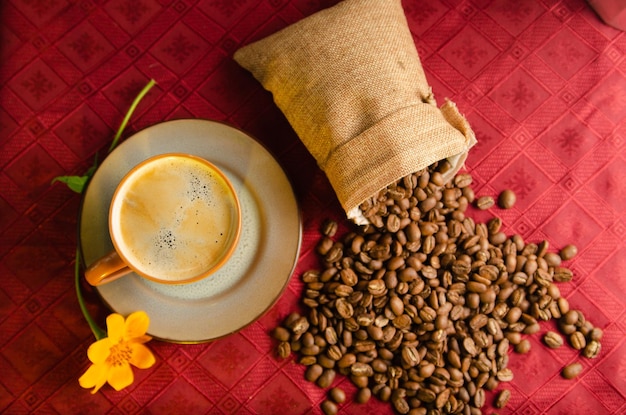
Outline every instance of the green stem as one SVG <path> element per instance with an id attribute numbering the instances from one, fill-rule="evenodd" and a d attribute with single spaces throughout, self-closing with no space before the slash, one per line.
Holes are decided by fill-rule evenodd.
<path id="1" fill-rule="evenodd" d="M 133 102 L 121 124 L 110 146 L 108 151 L 110 152 L 116 147 L 121 136 L 124 130 L 132 115 L 139 103 L 143 98 L 156 83 L 155 79 L 151 79 L 147 85 L 142 89 Z"/>
<path id="2" fill-rule="evenodd" d="M 106 337 L 107 337 L 107 333 L 94 321 L 86 307 L 82 293 L 80 287 L 80 251 L 77 247 L 76 253 L 75 274 L 75 286 L 77 298 L 83 315 L 94 335 L 97 341 Z"/>
<path id="3" fill-rule="evenodd" d="M 75 275 L 75 289 L 80 308 L 83 315 L 94 335 L 97 341 L 107 337 L 107 333 L 96 323 L 88 311 L 84 301 L 80 287 L 80 251 L 77 246 L 76 254 Z M 147 85 L 143 88 L 134 100 L 131 106 L 125 116 L 107 152 L 111 152 L 117 145 L 120 138 L 134 111 L 142 99 L 157 82 L 152 78 Z M 93 165 L 88 171 L 86 176 L 84 176 L 85 181 L 93 174 L 98 164 L 97 155 Z M 84 189 L 84 181 L 80 187 L 80 194 Z"/>

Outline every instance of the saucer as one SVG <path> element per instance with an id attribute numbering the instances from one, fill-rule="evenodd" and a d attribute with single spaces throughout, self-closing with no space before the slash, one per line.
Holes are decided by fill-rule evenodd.
<path id="1" fill-rule="evenodd" d="M 115 189 L 122 178 L 131 168 L 146 159 L 159 154 L 175 152 L 192 154 L 206 159 L 220 168 L 231 181 L 239 197 L 242 211 L 242 228 L 239 242 L 229 261 L 211 276 L 198 282 L 179 285 L 169 285 L 152 282 L 132 273 L 112 282 L 96 287 L 103 301 L 114 311 L 124 315 L 140 310 L 146 311 L 150 318 L 149 335 L 161 340 L 182 343 L 196 343 L 214 340 L 240 330 L 259 318 L 273 305 L 286 287 L 295 267 L 299 254 L 302 232 L 300 214 L 292 186 L 278 162 L 260 143 L 240 130 L 216 121 L 184 119 L 164 122 L 145 129 L 128 138 L 106 157 L 91 179 L 84 194 L 79 221 L 79 236 L 83 262 L 87 266 L 113 249 L 108 228 L 108 209 Z"/>

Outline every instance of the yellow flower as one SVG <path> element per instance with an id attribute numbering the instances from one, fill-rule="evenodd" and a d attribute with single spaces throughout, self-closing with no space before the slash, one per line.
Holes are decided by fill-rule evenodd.
<path id="1" fill-rule="evenodd" d="M 99 340 L 92 344 L 87 351 L 88 357 L 92 364 L 86 372 L 80 377 L 79 382 L 83 388 L 94 388 L 91 393 L 96 393 L 107 381 L 117 392 L 133 383 L 134 377 L 131 365 L 141 369 L 150 368 L 155 362 L 154 354 L 143 344 L 152 339 L 146 334 L 149 324 L 149 317 L 144 311 L 138 311 L 129 315 L 126 320 L 122 315 L 115 313 L 108 316 L 106 321 L 108 332 L 108 337 Z"/>

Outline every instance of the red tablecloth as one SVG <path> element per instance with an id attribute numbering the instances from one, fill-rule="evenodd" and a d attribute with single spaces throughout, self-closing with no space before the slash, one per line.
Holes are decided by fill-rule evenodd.
<path id="1" fill-rule="evenodd" d="M 337 1 L 324 0 L 4 0 L 0 6 L 0 412 L 11 414 L 145 413 L 278 414 L 318 413 L 326 392 L 303 380 L 304 369 L 292 359 L 277 360 L 268 331 L 299 305 L 301 272 L 318 265 L 314 249 L 322 219 L 344 217 L 331 187 L 268 94 L 231 56 L 238 47 L 267 35 Z M 560 287 L 563 294 L 605 333 L 601 355 L 595 360 L 582 360 L 585 372 L 574 382 L 560 378 L 560 368 L 579 357 L 569 347 L 553 351 L 542 346 L 539 335 L 531 336 L 532 351 L 526 356 L 512 355 L 510 365 L 515 374 L 510 405 L 500 413 L 537 414 L 626 414 L 626 166 L 626 35 L 603 24 L 583 0 L 404 0 L 405 11 L 428 78 L 438 99 L 451 98 L 468 117 L 479 139 L 467 162 L 478 195 L 494 195 L 504 188 L 515 189 L 519 201 L 512 210 L 499 211 L 508 234 L 519 233 L 530 241 L 549 240 L 553 248 L 574 242 L 581 252 L 570 264 L 575 273 L 573 281 Z M 159 83 L 141 103 L 123 137 L 164 120 L 193 117 L 226 121 L 251 133 L 274 153 L 291 179 L 302 209 L 303 239 L 300 258 L 288 289 L 265 316 L 239 333 L 212 343 L 184 345 L 153 341 L 148 344 L 158 358 L 154 368 L 136 371 L 135 384 L 117 393 L 109 385 L 93 396 L 76 382 L 88 365 L 86 350 L 94 339 L 80 312 L 74 292 L 73 276 L 79 196 L 51 180 L 57 175 L 82 174 L 92 163 L 96 150 L 105 150 L 137 91 L 152 77 Z M 366 406 L 347 403 L 340 408 L 343 414 L 392 413 L 390 406 L 373 400 Z M 88 291 L 89 308 L 102 324 L 109 311 Z M 351 396 L 355 390 L 344 377 L 335 379 Z"/>

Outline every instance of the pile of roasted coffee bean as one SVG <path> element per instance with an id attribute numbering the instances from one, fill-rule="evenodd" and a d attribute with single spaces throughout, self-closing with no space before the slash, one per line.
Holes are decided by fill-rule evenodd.
<path id="1" fill-rule="evenodd" d="M 577 253 L 573 244 L 557 252 L 550 251 L 548 242 L 526 243 L 519 235 L 507 236 L 501 229 L 501 220 L 495 217 L 486 223 L 476 223 L 464 213 L 471 203 L 482 209 L 497 202 L 475 197 L 470 174 L 459 174 L 445 185 L 441 176 L 451 166 L 444 162 L 403 178 L 360 206 L 371 225 L 356 228 L 336 240 L 337 224 L 331 221 L 325 222 L 317 249 L 323 265 L 320 270 L 310 270 L 301 275 L 305 286 L 302 300 L 307 312 L 290 314 L 272 334 L 279 341 L 278 354 L 285 359 L 295 351 L 301 364 L 307 366 L 305 378 L 323 388 L 331 387 L 337 373 L 348 377 L 359 390 L 352 399 L 363 404 L 373 396 L 390 403 L 399 414 L 480 414 L 485 404 L 503 408 L 512 394 L 502 384 L 511 381 L 514 375 L 508 367 L 510 347 L 519 354 L 528 353 L 531 344 L 525 337 L 541 331 L 539 322 L 557 319 L 560 333 L 550 331 L 542 338 L 547 347 L 559 347 L 566 342 L 587 358 L 595 358 L 600 350 L 601 329 L 595 327 L 561 295 L 557 284 L 572 280 L 572 271 L 560 264 Z M 322 406 L 325 415 L 335 414 L 347 397 L 341 389 L 332 388 Z M 562 369 L 563 378 L 575 378 L 583 368 L 579 362 Z M 514 193 L 508 192 L 498 198 L 498 206 L 508 209 L 515 201 Z M 493 402 L 486 402 L 485 391 L 498 390 Z"/>

